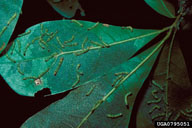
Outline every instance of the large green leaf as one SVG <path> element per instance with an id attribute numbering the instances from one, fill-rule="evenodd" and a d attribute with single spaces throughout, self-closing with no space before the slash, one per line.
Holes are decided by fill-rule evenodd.
<path id="1" fill-rule="evenodd" d="M 148 76 L 160 50 L 161 45 L 157 44 L 136 56 L 125 62 L 113 68 L 108 72 L 104 75 L 99 78 L 95 79 L 72 91 L 64 98 L 51 105 L 35 115 L 25 122 L 22 127 L 24 128 L 27 127 L 34 128 L 36 127 L 41 128 L 45 127 L 64 128 L 70 128 L 75 127 L 80 128 L 127 128 L 129 123 L 134 102 L 138 92 L 143 84 L 143 83 Z M 118 117 L 114 117 L 114 114 L 118 114 Z"/>
<path id="2" fill-rule="evenodd" d="M 157 12 L 160 13 L 160 14 L 170 18 L 175 18 L 175 10 L 174 6 L 170 3 L 169 4 L 168 0 L 144 0 L 147 4 Z"/>
<path id="3" fill-rule="evenodd" d="M 48 2 L 58 13 L 67 18 L 71 18 L 75 16 L 77 10 L 79 9 L 81 11 L 81 15 L 84 16 L 85 16 L 84 10 L 82 8 L 78 0 L 47 0 Z"/>
<path id="4" fill-rule="evenodd" d="M 17 38 L 6 55 L 0 59 L 0 73 L 10 86 L 14 90 L 21 95 L 32 96 L 38 91 L 44 88 L 49 88 L 53 94 L 59 93 L 71 89 L 74 84 L 78 86 L 83 83 L 102 75 L 107 71 L 116 66 L 126 61 L 141 48 L 162 31 L 163 30 L 151 30 L 133 29 L 133 32 L 129 29 L 113 26 L 108 26 L 96 23 L 98 25 L 91 29 L 89 28 L 96 24 L 92 22 L 63 20 L 64 21 L 56 21 L 46 22 L 34 26 L 26 30 L 26 34 Z M 53 73 L 59 68 L 57 75 Z M 52 57 L 48 62 L 47 59 L 51 57 Z"/>
<path id="5" fill-rule="evenodd" d="M 7 44 L 12 34 L 18 19 L 21 12 L 21 8 L 23 3 L 23 0 L 0 0 L 0 18 L 1 16 L 0 21 L 0 54 L 3 51 Z"/>
<path id="6" fill-rule="evenodd" d="M 168 43 L 165 47 L 164 47 L 159 59 L 158 63 L 153 74 L 152 79 L 150 82 L 150 84 L 146 90 L 140 106 L 139 105 L 139 110 L 137 116 L 137 124 L 139 124 L 139 122 L 143 122 L 143 120 L 147 120 L 146 122 L 142 124 L 144 128 L 148 128 L 148 126 L 153 124 L 155 122 L 153 121 L 166 120 L 164 121 L 170 120 L 174 121 L 183 120 L 191 120 L 192 114 L 192 88 L 190 80 L 188 76 L 187 70 L 183 56 L 178 44 L 179 43 L 175 43 L 172 50 L 170 51 L 171 48 Z M 138 125 L 137 128 L 141 128 L 141 125 Z M 169 54 L 171 54 L 170 58 Z"/>

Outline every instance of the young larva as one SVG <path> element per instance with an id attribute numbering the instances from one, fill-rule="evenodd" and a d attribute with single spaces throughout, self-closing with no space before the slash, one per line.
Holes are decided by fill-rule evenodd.
<path id="1" fill-rule="evenodd" d="M 158 118 L 166 116 L 165 115 L 165 113 L 162 113 L 152 116 L 152 121 L 153 121 Z"/>
<path id="2" fill-rule="evenodd" d="M 77 56 L 79 56 L 83 54 L 88 52 L 90 49 L 90 47 L 87 48 L 79 52 L 77 52 L 73 53 Z"/>
<path id="3" fill-rule="evenodd" d="M 18 49 L 19 53 L 21 53 L 21 43 L 18 39 L 17 41 Z"/>
<path id="4" fill-rule="evenodd" d="M 40 26 L 41 34 L 45 33 L 43 31 L 43 26 L 44 28 L 43 24 L 40 24 Z"/>
<path id="5" fill-rule="evenodd" d="M 7 54 L 6 55 L 7 59 L 14 63 L 15 63 L 17 62 L 13 59 Z"/>
<path id="6" fill-rule="evenodd" d="M 39 41 L 47 47 L 48 47 L 47 41 L 46 43 L 42 38 L 41 36 L 39 40 Z"/>
<path id="7" fill-rule="evenodd" d="M 117 77 L 113 82 L 111 86 L 113 87 L 115 84 L 116 86 L 116 84 L 119 80 L 123 78 L 123 76 L 121 75 Z"/>
<path id="8" fill-rule="evenodd" d="M 11 52 L 10 54 L 13 55 L 14 50 L 16 45 L 15 42 L 13 42 Z"/>
<path id="9" fill-rule="evenodd" d="M 73 85 L 72 86 L 73 89 L 80 81 L 80 75 L 78 73 L 76 77 L 77 77 L 77 79 Z"/>
<path id="10" fill-rule="evenodd" d="M 164 91 L 163 87 L 157 83 L 153 80 L 152 79 L 152 84 L 157 87 L 162 91 Z"/>
<path id="11" fill-rule="evenodd" d="M 82 64 L 77 64 L 76 69 L 77 74 L 82 75 L 83 75 L 83 72 L 80 72 L 79 69 L 81 65 Z"/>
<path id="12" fill-rule="evenodd" d="M 182 109 L 181 112 L 180 110 L 181 114 L 189 118 L 192 118 L 192 114 L 185 113 Z"/>
<path id="13" fill-rule="evenodd" d="M 25 36 L 31 33 L 31 30 L 28 31 L 23 33 L 17 36 L 20 37 Z"/>
<path id="14" fill-rule="evenodd" d="M 55 71 L 54 72 L 54 76 L 56 76 L 59 70 L 60 69 L 63 62 L 64 58 L 60 58 L 59 64 L 58 65 Z"/>
<path id="15" fill-rule="evenodd" d="M 109 114 L 105 115 L 108 117 L 106 118 L 112 118 L 113 119 L 118 118 L 123 116 L 123 114 L 121 113 L 116 114 L 112 115 L 114 114 Z"/>
<path id="16" fill-rule="evenodd" d="M 132 96 L 132 92 L 129 92 L 125 95 L 124 100 L 125 104 L 127 108 L 129 108 L 128 99 L 129 96 Z"/>
<path id="17" fill-rule="evenodd" d="M 133 30 L 132 26 L 125 26 L 127 27 L 122 27 L 122 29 L 129 29 L 132 33 L 133 31 Z"/>
<path id="18" fill-rule="evenodd" d="M 5 44 L 4 42 L 0 48 L 0 52 L 1 51 L 4 49 L 5 45 Z"/>
<path id="19" fill-rule="evenodd" d="M 115 76 L 124 75 L 128 75 L 130 73 L 126 72 L 118 72 L 120 73 L 115 73 Z"/>
<path id="20" fill-rule="evenodd" d="M 158 96 L 156 95 L 158 91 L 156 89 L 152 91 L 152 96 L 156 99 L 158 99 Z"/>
<path id="21" fill-rule="evenodd" d="M 96 86 L 95 84 L 86 94 L 86 96 L 88 96 L 92 93 Z"/>
<path id="22" fill-rule="evenodd" d="M 25 56 L 27 51 L 31 44 L 32 43 L 28 43 L 25 48 L 23 54 Z"/>
<path id="23" fill-rule="evenodd" d="M 17 16 L 17 13 L 14 13 L 12 17 L 11 17 L 7 23 L 8 26 Z"/>
<path id="24" fill-rule="evenodd" d="M 103 45 L 105 48 L 109 48 L 110 46 L 110 45 L 104 42 L 100 36 L 100 40 Z"/>
<path id="25" fill-rule="evenodd" d="M 162 98 L 158 98 L 157 100 L 148 101 L 147 103 L 148 105 L 153 104 L 155 104 L 160 103 L 161 99 Z"/>
<path id="26" fill-rule="evenodd" d="M 17 64 L 17 69 L 20 74 L 23 75 L 24 75 L 24 72 L 22 72 L 20 67 L 20 63 Z"/>
<path id="27" fill-rule="evenodd" d="M 51 55 L 46 59 L 45 58 L 45 62 L 47 62 L 57 55 L 57 53 L 54 53 Z"/>
<path id="28" fill-rule="evenodd" d="M 56 39 L 59 45 L 63 48 L 64 48 L 64 46 L 61 42 L 58 36 L 57 35 Z"/>
<path id="29" fill-rule="evenodd" d="M 38 43 L 41 48 L 44 49 L 45 49 L 45 48 L 40 41 Z"/>
<path id="30" fill-rule="evenodd" d="M 180 112 L 179 111 L 173 119 L 173 121 L 177 121 L 177 120 L 180 116 Z"/>
<path id="31" fill-rule="evenodd" d="M 77 46 L 79 44 L 77 43 L 73 43 L 69 44 L 65 44 L 64 46 L 73 47 L 73 46 Z"/>
<path id="32" fill-rule="evenodd" d="M 71 22 L 76 24 L 80 26 L 81 27 L 83 27 L 83 24 L 78 21 L 74 19 L 72 19 Z"/>
<path id="33" fill-rule="evenodd" d="M 87 29 L 88 30 L 89 30 L 93 29 L 99 25 L 99 22 L 97 22 L 92 26 Z"/>
<path id="34" fill-rule="evenodd" d="M 95 44 L 93 45 L 99 46 L 103 48 L 105 47 L 103 45 L 99 43 L 94 41 L 90 41 L 90 43 Z"/>
<path id="35" fill-rule="evenodd" d="M 159 110 L 161 109 L 161 107 L 157 105 L 156 105 L 154 106 L 153 106 L 151 110 L 150 109 L 149 114 L 152 114 L 156 109 Z"/>
<path id="36" fill-rule="evenodd" d="M 85 44 L 88 40 L 88 37 L 86 37 L 83 42 L 81 46 L 83 50 L 84 48 L 85 50 L 84 46 L 85 48 Z"/>
<path id="37" fill-rule="evenodd" d="M 38 79 L 34 76 L 29 76 L 31 77 L 26 77 L 22 79 L 24 80 L 31 79 L 35 79 L 33 80 Z"/>
<path id="38" fill-rule="evenodd" d="M 46 42 L 48 42 L 52 40 L 58 32 L 57 30 L 56 32 L 49 36 L 49 37 Z"/>
<path id="39" fill-rule="evenodd" d="M 72 35 L 71 39 L 64 41 L 64 45 L 65 44 L 72 42 L 75 38 L 75 37 L 76 36 Z"/>

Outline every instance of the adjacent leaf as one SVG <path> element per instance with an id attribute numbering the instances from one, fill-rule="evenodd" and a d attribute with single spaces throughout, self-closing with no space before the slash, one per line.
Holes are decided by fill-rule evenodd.
<path id="1" fill-rule="evenodd" d="M 26 30 L 26 32 L 16 39 L 12 46 L 6 55 L 0 59 L 0 73 L 10 86 L 14 90 L 20 95 L 33 96 L 36 92 L 45 88 L 49 88 L 53 94 L 60 93 L 78 86 L 86 82 L 104 74 L 113 67 L 125 62 L 142 47 L 159 34 L 163 30 L 148 30 L 123 28 L 115 26 L 84 21 L 64 20 L 62 21 L 51 21 L 36 25 Z"/>
<path id="2" fill-rule="evenodd" d="M 1 16 L 0 21 L 0 54 L 3 51 L 7 44 L 12 34 L 18 19 L 21 12 L 21 8 L 23 3 L 23 0 L 0 0 L 0 18 Z"/>
<path id="3" fill-rule="evenodd" d="M 47 0 L 48 2 L 58 13 L 67 18 L 71 18 L 75 16 L 77 10 L 79 9 L 81 11 L 81 15 L 84 16 L 85 16 L 85 13 L 80 4 L 78 0 Z"/>
<path id="4" fill-rule="evenodd" d="M 176 121 L 179 120 L 191 120 L 192 114 L 192 88 L 188 75 L 187 70 L 183 56 L 181 51 L 177 42 L 173 45 L 172 53 L 170 49 L 169 43 L 164 47 L 159 59 L 158 63 L 153 74 L 152 80 L 151 81 L 144 96 L 140 106 L 139 105 L 139 110 L 137 116 L 137 121 L 138 123 L 143 121 L 144 120 L 148 120 L 148 121 L 143 128 L 147 128 L 147 126 L 152 124 L 155 122 L 153 121 L 166 120 Z M 168 56 L 171 52 L 170 61 Z M 136 128 L 140 128 L 139 124 Z M 139 117 L 143 117 L 144 118 L 139 118 Z"/>
<path id="5" fill-rule="evenodd" d="M 170 3 L 169 4 L 168 0 L 144 0 L 147 4 L 157 12 L 160 14 L 170 18 L 175 18 L 175 10 L 174 6 Z"/>
<path id="6" fill-rule="evenodd" d="M 142 85 L 145 80 L 150 72 L 156 58 L 160 50 L 160 45 L 158 44 L 156 45 L 125 62 L 120 65 L 113 68 L 108 72 L 104 75 L 99 78 L 95 79 L 72 91 L 64 98 L 51 105 L 40 112 L 33 116 L 23 124 L 22 128 L 28 127 L 33 128 L 37 127 L 39 128 L 48 127 L 61 128 L 59 127 L 70 128 L 74 128 L 72 127 L 81 128 L 127 128 L 129 123 L 131 114 L 136 96 Z"/>

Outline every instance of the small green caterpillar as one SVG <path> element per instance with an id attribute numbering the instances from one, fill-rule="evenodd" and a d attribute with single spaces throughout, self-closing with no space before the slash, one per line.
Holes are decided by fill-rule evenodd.
<path id="1" fill-rule="evenodd" d="M 86 96 L 88 96 L 92 93 L 96 86 L 95 84 L 86 94 Z"/>
<path id="2" fill-rule="evenodd" d="M 86 49 L 84 47 L 86 42 L 88 41 L 88 37 L 86 37 L 83 42 L 81 46 L 82 46 L 82 49 Z"/>
<path id="3" fill-rule="evenodd" d="M 129 108 L 128 99 L 129 96 L 132 96 L 132 92 L 129 92 L 125 95 L 124 100 L 125 104 L 127 108 Z"/>
<path id="4" fill-rule="evenodd" d="M 21 53 L 21 43 L 18 39 L 17 41 L 18 49 L 19 53 Z"/>
<path id="5" fill-rule="evenodd" d="M 77 74 L 77 79 L 73 85 L 72 86 L 73 89 L 80 81 L 80 75 Z"/>
<path id="6" fill-rule="evenodd" d="M 29 76 L 31 77 L 27 77 L 23 78 L 23 80 L 32 79 L 38 79 L 34 76 Z"/>
<path id="7" fill-rule="evenodd" d="M 17 62 L 13 59 L 7 54 L 6 55 L 7 59 L 14 63 L 15 63 Z"/>
<path id="8" fill-rule="evenodd" d="M 111 86 L 113 87 L 113 86 L 117 84 L 117 82 L 123 78 L 123 76 L 121 75 L 117 77 L 113 82 Z"/>
<path id="9" fill-rule="evenodd" d="M 114 115 L 112 114 L 107 114 L 106 116 L 109 118 L 115 119 L 123 116 L 123 114 L 121 113 L 119 113 Z"/>
<path id="10" fill-rule="evenodd" d="M 61 42 L 58 36 L 57 35 L 56 39 L 59 45 L 63 48 L 64 48 L 64 46 Z"/>
<path id="11" fill-rule="evenodd" d="M 153 90 L 152 92 L 152 96 L 156 99 L 158 99 L 158 96 L 155 94 L 159 91 L 156 90 Z"/>
<path id="12" fill-rule="evenodd" d="M 60 58 L 59 64 L 58 65 L 55 71 L 54 72 L 54 76 L 56 76 L 59 70 L 60 69 L 63 62 L 64 58 Z"/>
<path id="13" fill-rule="evenodd" d="M 73 19 L 70 21 L 80 26 L 81 27 L 83 27 L 83 24 L 78 21 L 74 19 Z"/>
<path id="14" fill-rule="evenodd" d="M 76 56 L 80 56 L 81 55 L 88 52 L 90 49 L 90 47 L 86 48 L 88 49 L 83 49 L 82 51 L 74 53 Z"/>
<path id="15" fill-rule="evenodd" d="M 27 35 L 31 33 L 31 30 L 28 31 L 18 35 L 18 37 L 26 36 Z"/>
<path id="16" fill-rule="evenodd" d="M 110 45 L 104 42 L 100 36 L 101 43 L 104 45 L 105 48 L 109 48 L 110 46 Z"/>
<path id="17" fill-rule="evenodd" d="M 162 98 L 158 98 L 157 100 L 148 101 L 147 103 L 148 105 L 158 103 L 160 103 L 161 99 Z"/>
<path id="18" fill-rule="evenodd" d="M 89 30 L 93 29 L 99 25 L 99 22 L 97 22 L 92 26 L 87 29 L 88 30 Z"/>
<path id="19" fill-rule="evenodd" d="M 45 58 L 45 62 L 47 62 L 53 58 L 53 57 L 57 55 L 57 53 L 54 53 L 51 55 L 46 59 Z"/>
<path id="20" fill-rule="evenodd" d="M 149 114 L 152 114 L 156 109 L 159 110 L 161 109 L 161 107 L 157 105 L 156 105 L 154 106 L 153 106 L 151 110 L 150 109 Z"/>
<path id="21" fill-rule="evenodd" d="M 152 84 L 159 88 L 161 91 L 164 91 L 163 87 L 157 83 L 153 80 L 152 79 Z"/>
<path id="22" fill-rule="evenodd" d="M 153 121 L 158 118 L 166 116 L 165 115 L 165 113 L 162 113 L 152 116 L 152 121 Z"/>
<path id="23" fill-rule="evenodd" d="M 17 64 L 17 69 L 20 74 L 23 75 L 25 74 L 21 71 L 20 67 L 20 63 Z"/>
<path id="24" fill-rule="evenodd" d="M 75 37 L 76 36 L 72 35 L 71 39 L 64 41 L 64 45 L 65 44 L 72 42 L 75 38 Z"/>
<path id="25" fill-rule="evenodd" d="M 99 46 L 103 48 L 104 48 L 104 45 L 103 45 L 99 43 L 94 41 L 90 41 L 90 43 L 95 44 L 93 45 Z"/>
<path id="26" fill-rule="evenodd" d="M 133 32 L 133 30 L 132 26 L 125 26 L 127 27 L 122 27 L 122 29 L 130 29 L 131 32 Z"/>
<path id="27" fill-rule="evenodd" d="M 0 52 L 1 51 L 5 48 L 5 44 L 4 42 L 0 48 Z"/>

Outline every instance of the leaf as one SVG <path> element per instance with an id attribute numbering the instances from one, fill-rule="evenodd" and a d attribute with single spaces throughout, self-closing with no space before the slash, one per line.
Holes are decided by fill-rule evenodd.
<path id="1" fill-rule="evenodd" d="M 144 0 L 147 4 L 157 12 L 162 15 L 170 18 L 175 18 L 175 10 L 174 6 L 170 3 L 169 4 L 168 0 Z"/>
<path id="2" fill-rule="evenodd" d="M 46 22 L 34 26 L 26 30 L 26 34 L 17 38 L 12 46 L 6 55 L 0 59 L 0 73 L 12 89 L 16 91 L 18 94 L 28 96 L 34 96 L 35 93 L 44 88 L 49 88 L 52 94 L 60 93 L 69 90 L 104 74 L 113 67 L 125 62 L 141 48 L 160 33 L 164 30 L 150 30 L 134 29 L 132 30 L 115 26 L 107 26 L 100 23 L 96 23 L 84 21 L 64 20 L 62 21 L 56 21 Z"/>
<path id="3" fill-rule="evenodd" d="M 67 18 L 71 18 L 75 16 L 77 10 L 80 10 L 81 16 L 85 16 L 85 13 L 80 4 L 78 0 L 47 0 L 48 2 L 58 13 Z"/>
<path id="4" fill-rule="evenodd" d="M 61 127 L 70 128 L 76 127 L 77 128 L 123 128 L 127 128 L 129 123 L 131 114 L 136 96 L 146 78 L 147 78 L 155 61 L 160 49 L 159 49 L 161 45 L 157 44 L 136 56 L 125 62 L 113 68 L 108 72 L 104 75 L 91 81 L 76 89 L 72 91 L 64 98 L 54 103 L 35 115 L 28 119 L 22 126 L 22 128 L 29 127 L 34 128 L 38 126 L 39 128 L 46 127 L 52 127 L 57 128 Z M 114 82 L 120 75 L 121 79 L 112 87 Z"/>
<path id="5" fill-rule="evenodd" d="M 191 120 L 192 115 L 190 111 L 192 112 L 192 88 L 191 83 L 188 76 L 187 70 L 183 56 L 178 44 L 178 42 L 175 42 L 172 51 L 170 51 L 170 45 L 168 44 L 164 47 L 159 59 L 158 63 L 156 67 L 149 85 L 146 92 L 145 93 L 138 111 L 137 117 L 145 117 L 143 118 L 137 118 L 137 122 L 142 122 L 143 119 L 148 121 L 148 123 L 146 123 L 144 128 L 146 128 L 148 124 L 149 125 L 154 123 L 154 121 L 165 120 L 177 121 L 180 120 Z M 168 57 L 169 53 L 171 55 L 170 58 L 170 62 Z M 140 126 L 136 127 L 140 128 Z"/>
<path id="6" fill-rule="evenodd" d="M 2 52 L 7 45 L 8 42 L 12 34 L 19 17 L 20 13 L 21 13 L 21 9 L 23 2 L 23 0 L 0 0 L 0 8 L 1 6 L 0 13 L 0 18 L 1 16 L 0 21 L 0 53 Z"/>

